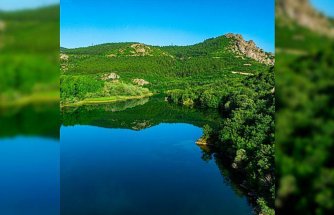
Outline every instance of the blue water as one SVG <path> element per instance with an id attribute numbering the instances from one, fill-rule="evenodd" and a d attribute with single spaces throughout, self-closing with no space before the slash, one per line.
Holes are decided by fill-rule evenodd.
<path id="1" fill-rule="evenodd" d="M 60 211 L 60 202 L 59 151 L 59 142 L 55 140 L 35 137 L 17 137 L 6 139 L 0 139 L 0 215 L 58 215 Z"/>
<path id="2" fill-rule="evenodd" d="M 235 215 L 252 214 L 252 210 L 245 197 L 236 193 L 225 181 L 214 160 L 207 161 L 201 160 L 202 150 L 194 143 L 202 134 L 201 129 L 190 124 L 160 124 L 156 126 L 138 131 L 126 129 L 111 129 L 89 126 L 61 126 L 61 215 L 68 215 L 194 215 L 216 215 L 220 214 Z"/>

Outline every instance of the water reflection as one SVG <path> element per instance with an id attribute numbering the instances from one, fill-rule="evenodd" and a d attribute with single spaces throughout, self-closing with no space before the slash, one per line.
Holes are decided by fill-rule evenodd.
<path id="1" fill-rule="evenodd" d="M 167 215 L 171 214 L 180 215 L 192 214 L 196 215 L 237 214 L 251 214 L 251 209 L 244 196 L 236 195 L 232 189 L 225 184 L 218 168 L 213 160 L 205 162 L 201 158 L 201 149 L 194 143 L 202 134 L 201 129 L 193 125 L 177 123 L 179 124 L 160 124 L 156 126 L 138 131 L 126 129 L 109 129 L 90 126 L 74 126 L 61 128 L 61 180 L 62 184 L 61 195 L 61 214 L 106 214 L 121 215 L 126 214 L 149 215 L 154 214 Z"/>
<path id="2" fill-rule="evenodd" d="M 221 118 L 217 112 L 213 111 L 200 111 L 193 109 L 170 104 L 164 101 L 163 97 L 157 97 L 152 97 L 147 101 L 148 98 L 142 101 L 138 100 L 126 101 L 121 103 L 121 107 L 128 107 L 126 108 L 119 108 L 119 104 L 115 103 L 96 105 L 89 105 L 77 107 L 72 107 L 62 108 L 61 112 L 62 124 L 66 126 L 75 125 L 94 125 L 99 127 L 114 128 L 126 128 L 135 130 L 139 130 L 163 123 L 187 123 L 201 127 L 207 123 L 213 127 L 216 126 L 220 123 Z M 131 105 L 125 105 L 128 101 Z"/>
<path id="3" fill-rule="evenodd" d="M 0 138 L 13 137 L 18 135 L 29 136 L 40 136 L 55 139 L 59 139 L 59 103 L 47 103 L 45 104 L 33 104 L 26 106 L 20 107 L 0 108 Z"/>
<path id="4" fill-rule="evenodd" d="M 0 168 L 1 175 L 0 184 L 0 208 L 1 214 L 16 215 L 55 215 L 59 214 L 60 184 L 59 172 L 60 170 L 59 159 L 60 155 L 59 148 L 59 112 L 58 103 L 53 104 L 37 104 L 20 107 L 14 107 L 6 109 L 2 108 L 0 111 Z"/>
<path id="5" fill-rule="evenodd" d="M 178 215 L 189 214 L 207 215 L 220 214 L 252 214 L 252 209 L 240 187 L 232 181 L 226 168 L 220 164 L 221 160 L 216 156 L 195 144 L 196 140 L 201 137 L 202 133 L 201 127 L 206 124 L 217 126 L 220 122 L 220 116 L 214 111 L 200 111 L 168 104 L 161 98 L 152 98 L 147 102 L 117 111 L 106 111 L 106 105 L 98 106 L 85 106 L 62 109 L 61 146 L 61 180 L 62 184 L 61 197 L 61 214 L 135 214 L 139 215 L 162 214 L 174 214 Z M 115 104 L 108 104 L 109 109 L 117 110 L 111 107 Z"/>

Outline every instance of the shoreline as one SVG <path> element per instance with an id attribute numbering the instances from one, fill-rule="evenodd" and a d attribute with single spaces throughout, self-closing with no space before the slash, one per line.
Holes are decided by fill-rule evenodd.
<path id="1" fill-rule="evenodd" d="M 86 99 L 73 103 L 64 104 L 60 104 L 60 108 L 67 107 L 76 107 L 84 105 L 96 104 L 111 103 L 122 101 L 130 100 L 135 99 L 139 99 L 153 96 L 154 94 L 152 93 L 147 94 L 138 96 L 123 96 L 107 97 L 103 97 Z"/>
<path id="2" fill-rule="evenodd" d="M 60 100 L 59 92 L 50 92 L 52 93 L 47 93 L 45 94 L 41 93 L 37 93 L 20 97 L 16 99 L 12 99 L 11 101 L 8 101 L 8 99 L 0 100 L 0 108 L 7 108 L 20 106 L 24 106 L 32 104 L 44 103 L 59 102 Z"/>

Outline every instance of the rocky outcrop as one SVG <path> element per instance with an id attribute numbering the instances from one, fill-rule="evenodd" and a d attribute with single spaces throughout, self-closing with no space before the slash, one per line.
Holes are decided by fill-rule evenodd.
<path id="1" fill-rule="evenodd" d="M 207 140 L 204 138 L 202 137 L 196 141 L 196 144 L 199 145 L 206 145 L 204 146 L 208 145 Z"/>
<path id="2" fill-rule="evenodd" d="M 300 25 L 309 29 L 328 36 L 334 37 L 334 30 L 333 23 L 330 22 L 328 18 L 321 13 L 315 10 L 310 3 L 309 0 L 276 0 L 276 16 L 286 21 L 288 20 L 292 20 L 296 22 Z"/>
<path id="3" fill-rule="evenodd" d="M 140 86 L 144 86 L 150 84 L 149 82 L 143 79 L 134 79 L 131 81 L 135 84 L 139 85 Z"/>
<path id="4" fill-rule="evenodd" d="M 63 53 L 61 53 L 60 56 L 60 60 L 63 61 L 68 61 L 69 60 L 69 56 Z"/>
<path id="5" fill-rule="evenodd" d="M 245 56 L 249 58 L 253 59 L 261 63 L 268 65 L 274 65 L 274 57 L 272 54 L 264 52 L 263 50 L 256 46 L 255 42 L 253 40 L 247 41 L 246 42 L 242 36 L 243 35 L 230 33 L 225 35 L 226 38 L 232 39 L 231 43 L 228 49 L 234 53 L 235 54 L 241 56 Z"/>
<path id="6" fill-rule="evenodd" d="M 166 56 L 174 58 L 171 55 L 163 51 L 156 47 L 149 46 L 141 43 L 135 43 L 133 44 L 132 44 L 123 48 L 119 49 L 116 54 L 114 53 L 107 55 L 108 57 L 127 56 L 137 57 L 140 56 Z"/>
<path id="7" fill-rule="evenodd" d="M 105 81 L 114 81 L 119 79 L 121 77 L 115 73 L 111 73 L 103 75 L 101 79 Z"/>
<path id="8" fill-rule="evenodd" d="M 150 52 L 151 48 L 147 46 L 146 46 L 143 44 L 133 44 L 132 43 L 131 48 L 133 48 L 133 53 L 135 54 L 144 55 L 149 52 Z"/>
<path id="9" fill-rule="evenodd" d="M 68 71 L 68 64 L 69 56 L 63 53 L 60 53 L 60 65 L 61 71 L 66 72 Z"/>
<path id="10" fill-rule="evenodd" d="M 4 45 L 3 38 L 3 32 L 5 31 L 6 27 L 6 23 L 4 21 L 0 20 L 0 47 L 1 49 Z"/>
<path id="11" fill-rule="evenodd" d="M 124 56 L 152 56 L 153 50 L 152 51 L 151 47 L 147 46 L 144 44 L 138 43 L 137 43 L 130 45 L 131 46 L 125 48 L 119 49 L 119 55 Z M 112 57 L 110 54 L 109 57 Z"/>

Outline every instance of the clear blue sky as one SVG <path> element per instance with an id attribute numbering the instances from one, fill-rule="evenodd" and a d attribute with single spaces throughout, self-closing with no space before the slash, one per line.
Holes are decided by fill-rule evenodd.
<path id="1" fill-rule="evenodd" d="M 30 8 L 34 8 L 47 5 L 59 3 L 60 0 L 0 0 L 0 10 L 14 10 Z"/>
<path id="2" fill-rule="evenodd" d="M 141 42 L 153 45 L 183 45 L 192 44 L 203 41 L 205 39 L 222 35 L 230 32 L 242 34 L 247 39 L 252 39 L 262 48 L 268 51 L 274 51 L 274 0 L 177 0 L 65 0 L 61 0 L 61 46 L 70 48 L 110 42 L 120 42 L 124 41 Z"/>
<path id="3" fill-rule="evenodd" d="M 334 17 L 334 0 L 311 0 L 311 3 L 320 11 L 330 16 Z"/>

